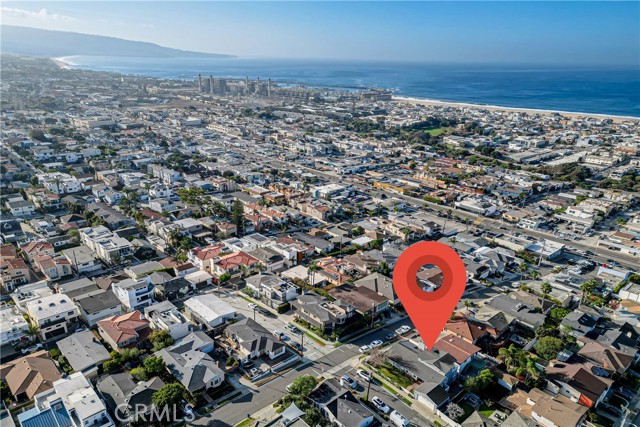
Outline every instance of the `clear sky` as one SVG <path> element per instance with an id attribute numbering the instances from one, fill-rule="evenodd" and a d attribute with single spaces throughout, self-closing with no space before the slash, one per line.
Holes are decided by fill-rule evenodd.
<path id="1" fill-rule="evenodd" d="M 640 2 L 585 2 L 581 1 L 513 2 L 297 2 L 192 2 L 162 1 L 148 2 L 98 1 L 62 2 L 2 1 L 2 23 L 110 36 L 157 43 L 164 46 L 197 51 L 233 54 L 242 57 L 361 59 L 391 60 L 396 61 L 533 63 L 544 64 L 638 65 L 640 61 Z"/>

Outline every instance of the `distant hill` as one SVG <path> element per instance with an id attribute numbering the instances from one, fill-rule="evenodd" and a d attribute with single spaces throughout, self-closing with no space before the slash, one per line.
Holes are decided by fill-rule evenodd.
<path id="1" fill-rule="evenodd" d="M 167 58 L 232 58 L 232 55 L 188 51 L 164 47 L 153 43 L 127 40 L 118 38 L 60 31 L 47 30 L 25 27 L 2 25 L 0 29 L 0 52 L 5 53 L 11 53 L 35 56 L 52 57 L 78 55 L 101 56 L 142 57 Z"/>

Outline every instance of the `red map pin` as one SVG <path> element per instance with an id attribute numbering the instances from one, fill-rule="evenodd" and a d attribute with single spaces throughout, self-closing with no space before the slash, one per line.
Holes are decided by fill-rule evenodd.
<path id="1" fill-rule="evenodd" d="M 467 275 L 463 261 L 453 249 L 445 244 L 430 241 L 416 243 L 405 250 L 400 256 L 394 268 L 393 283 L 395 291 L 418 331 L 426 347 L 431 350 L 439 335 L 463 294 L 466 286 Z M 417 272 L 426 264 L 438 266 L 443 275 L 443 282 L 437 290 L 430 292 L 424 291 L 417 281 Z"/>

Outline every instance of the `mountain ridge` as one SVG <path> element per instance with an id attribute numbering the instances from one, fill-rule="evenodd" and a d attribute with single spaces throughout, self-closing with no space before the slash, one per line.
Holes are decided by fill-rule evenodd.
<path id="1" fill-rule="evenodd" d="M 190 51 L 165 47 L 154 43 L 129 40 L 120 38 L 65 31 L 47 30 L 29 27 L 1 25 L 0 30 L 1 35 L 0 48 L 3 53 L 10 53 L 35 56 L 55 57 L 79 55 L 98 56 L 111 56 L 149 58 L 234 58 L 234 55 Z"/>

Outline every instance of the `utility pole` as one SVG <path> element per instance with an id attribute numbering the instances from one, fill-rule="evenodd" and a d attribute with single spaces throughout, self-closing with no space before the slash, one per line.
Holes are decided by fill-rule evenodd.
<path id="1" fill-rule="evenodd" d="M 370 389 L 372 380 L 372 376 L 373 375 L 369 374 L 368 386 L 367 389 L 366 400 L 368 403 L 369 399 L 369 397 Z"/>
<path id="2" fill-rule="evenodd" d="M 304 357 L 304 331 L 301 331 L 301 349 L 300 351 L 302 356 Z"/>
<path id="3" fill-rule="evenodd" d="M 374 316 L 375 312 L 374 313 L 375 306 L 375 302 L 372 302 L 371 319 L 371 324 L 370 329 L 373 329 L 374 320 Z"/>

